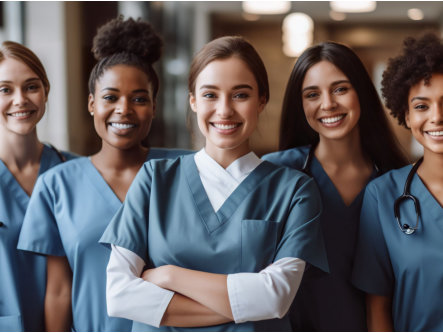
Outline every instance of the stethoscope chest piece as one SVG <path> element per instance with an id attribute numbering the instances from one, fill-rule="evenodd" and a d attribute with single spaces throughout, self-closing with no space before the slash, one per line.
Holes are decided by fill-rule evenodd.
<path id="1" fill-rule="evenodd" d="M 418 168 L 424 159 L 422 158 L 417 161 L 417 162 L 412 168 L 409 173 L 406 180 L 404 188 L 403 194 L 395 200 L 394 205 L 394 214 L 397 221 L 399 227 L 401 231 L 407 235 L 411 235 L 418 229 L 420 216 L 420 207 L 419 200 L 415 196 L 410 193 L 410 187 L 413 177 L 416 173 Z M 410 199 L 414 204 L 415 211 L 416 215 L 416 219 L 415 226 L 412 227 L 408 224 L 402 224 L 400 218 L 400 204 Z"/>

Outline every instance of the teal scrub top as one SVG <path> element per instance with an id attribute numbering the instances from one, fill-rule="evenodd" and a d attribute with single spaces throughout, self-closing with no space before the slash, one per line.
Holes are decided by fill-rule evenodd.
<path id="1" fill-rule="evenodd" d="M 174 160 L 164 161 L 158 160 L 148 162 L 142 167 L 128 192 L 125 202 L 106 230 L 100 242 L 124 247 L 140 256 L 149 266 L 154 267 L 170 264 L 201 271 L 224 274 L 244 272 L 258 272 L 277 260 L 287 257 L 300 258 L 324 270 L 328 268 L 318 217 L 321 211 L 321 204 L 317 187 L 311 179 L 298 171 L 278 166 L 265 161 L 252 171 L 215 213 L 203 186 L 192 154 Z M 289 319 L 285 318 L 237 324 L 233 323 L 196 328 L 153 327 L 134 321 L 133 331 L 286 331 L 290 330 Z"/>
<path id="2" fill-rule="evenodd" d="M 443 208 L 431 194 L 417 174 L 412 179 L 410 191 L 419 201 L 421 213 L 418 229 L 411 235 L 404 234 L 400 229 L 394 215 L 394 202 L 403 192 L 405 181 L 412 166 L 407 166 L 400 169 L 391 171 L 371 182 L 367 187 L 364 198 L 361 214 L 359 235 L 352 280 L 355 285 L 367 293 L 392 297 L 392 314 L 395 331 L 443 331 Z M 402 224 L 415 225 L 416 215 L 412 201 L 409 200 L 400 205 L 400 215 Z"/>
<path id="3" fill-rule="evenodd" d="M 366 321 L 365 294 L 353 286 L 350 280 L 352 271 L 354 253 L 358 234 L 359 217 L 363 199 L 364 189 L 349 206 L 344 203 L 338 191 L 318 160 L 314 155 L 309 170 L 317 184 L 320 191 L 323 204 L 323 210 L 320 220 L 327 253 L 330 272 L 326 273 L 315 267 L 309 267 L 306 271 L 290 312 L 292 330 L 297 331 L 367 331 Z M 261 158 L 277 164 L 290 167 L 300 170 L 304 167 L 310 147 L 304 146 L 277 152 L 266 155 Z M 377 174 L 374 170 L 371 179 Z"/>
<path id="4" fill-rule="evenodd" d="M 72 308 L 73 324 L 72 331 L 131 331 L 132 322 L 125 319 L 108 317 L 106 310 L 106 267 L 109 260 L 110 250 L 97 243 L 109 222 L 122 204 L 87 156 L 63 164 L 52 169 L 41 177 L 35 186 L 24 221 L 20 236 L 18 248 L 46 255 L 67 256 L 73 274 L 72 287 Z M 190 152 L 178 150 L 151 149 L 146 159 L 175 157 L 181 154 Z"/>
<path id="5" fill-rule="evenodd" d="M 44 257 L 17 250 L 17 243 L 23 220 L 30 198 L 13 176 L 4 163 L 0 160 L 0 331 L 44 331 L 43 305 L 46 285 L 46 261 Z M 45 145 L 41 156 L 39 174 L 40 175 L 50 168 L 62 162 L 55 150 Z M 67 159 L 71 159 L 75 156 L 64 152 L 63 156 Z"/>

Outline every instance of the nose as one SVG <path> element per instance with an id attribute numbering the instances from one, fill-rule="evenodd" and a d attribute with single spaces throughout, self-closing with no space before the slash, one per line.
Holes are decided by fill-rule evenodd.
<path id="1" fill-rule="evenodd" d="M 432 107 L 431 114 L 431 122 L 437 124 L 442 124 L 443 122 L 443 107 L 442 103 L 437 103 Z"/>
<path id="2" fill-rule="evenodd" d="M 333 111 L 337 107 L 337 103 L 335 101 L 334 97 L 332 96 L 328 93 L 324 93 L 322 96 L 321 103 L 321 109 L 327 111 Z"/>
<path id="3" fill-rule="evenodd" d="M 125 98 L 121 98 L 119 102 L 115 104 L 115 112 L 119 114 L 125 114 L 130 113 L 132 109 L 131 108 L 130 102 Z"/>
<path id="4" fill-rule="evenodd" d="M 15 106 L 19 106 L 17 107 L 24 106 L 28 103 L 28 99 L 25 93 L 20 89 L 16 89 L 14 93 L 13 100 L 14 107 Z"/>
<path id="5" fill-rule="evenodd" d="M 222 118 L 228 118 L 233 115 L 234 111 L 232 106 L 232 102 L 230 98 L 228 97 L 224 97 L 226 98 L 220 98 L 220 102 L 218 103 L 216 112 L 218 116 L 219 116 Z"/>

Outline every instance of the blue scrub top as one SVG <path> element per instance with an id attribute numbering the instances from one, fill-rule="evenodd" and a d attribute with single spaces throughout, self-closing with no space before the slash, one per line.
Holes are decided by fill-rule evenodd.
<path id="1" fill-rule="evenodd" d="M 25 212 L 30 199 L 27 194 L 16 180 L 4 163 L 0 159 L 0 331 L 44 331 L 43 305 L 46 285 L 46 261 L 44 257 L 17 250 L 17 243 Z M 54 150 L 45 145 L 41 156 L 40 163 L 39 175 L 62 161 Z M 71 154 L 62 152 L 67 160 L 75 157 Z"/>
<path id="2" fill-rule="evenodd" d="M 313 156 L 310 171 L 319 188 L 323 205 L 323 212 L 320 219 L 327 252 L 330 274 L 326 273 L 315 267 L 309 267 L 305 273 L 291 309 L 291 324 L 294 331 L 366 331 L 365 294 L 353 286 L 350 281 L 357 236 L 360 212 L 362 203 L 364 190 L 359 194 L 349 206 L 344 203 L 338 191 L 318 160 Z M 277 164 L 301 170 L 305 163 L 310 147 L 306 146 L 286 150 L 265 155 L 261 158 Z M 374 172 L 371 178 L 376 177 Z"/>
<path id="3" fill-rule="evenodd" d="M 203 186 L 192 154 L 174 160 L 164 161 L 150 161 L 141 169 L 129 190 L 124 204 L 106 230 L 100 242 L 117 245 L 131 250 L 154 267 L 170 264 L 201 271 L 225 274 L 244 272 L 258 272 L 276 260 L 286 257 L 300 258 L 324 270 L 328 269 L 326 257 L 318 220 L 321 210 L 321 203 L 315 183 L 308 177 L 300 172 L 264 161 L 238 186 L 217 212 L 214 211 Z M 133 331 L 286 331 L 290 330 L 289 318 L 285 318 L 237 324 L 233 323 L 199 328 L 153 327 L 134 321 Z"/>
<path id="4" fill-rule="evenodd" d="M 121 207 L 122 203 L 87 157 L 82 157 L 64 164 L 52 169 L 41 177 L 35 186 L 24 221 L 20 236 L 18 248 L 46 255 L 66 256 L 73 272 L 72 295 L 73 331 L 131 331 L 132 322 L 125 319 L 108 317 L 106 310 L 106 267 L 109 260 L 110 251 L 97 242 L 115 213 Z M 188 152 L 179 150 L 151 149 L 146 159 L 175 157 Z"/>
<path id="5" fill-rule="evenodd" d="M 352 280 L 357 287 L 368 293 L 392 297 L 392 313 L 395 331 L 443 331 L 443 208 L 431 194 L 417 174 L 413 178 L 409 192 L 419 200 L 421 213 L 418 230 L 410 235 L 404 234 L 400 229 L 394 215 L 394 202 L 403 192 L 405 181 L 412 166 L 407 166 L 400 169 L 391 171 L 375 180 L 367 186 L 362 209 L 358 243 Z M 403 224 L 415 225 L 416 215 L 412 201 L 407 201 L 400 206 L 400 217 Z"/>

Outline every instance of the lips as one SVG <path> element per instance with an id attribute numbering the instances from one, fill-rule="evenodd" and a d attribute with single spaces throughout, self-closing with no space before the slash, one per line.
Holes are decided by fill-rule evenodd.
<path id="1" fill-rule="evenodd" d="M 18 111 L 7 113 L 7 115 L 16 118 L 24 118 L 29 116 L 34 113 L 35 113 L 35 110 L 20 110 L 22 111 Z"/>
<path id="2" fill-rule="evenodd" d="M 119 130 L 124 130 L 136 127 L 136 125 L 132 123 L 128 123 L 114 122 L 110 122 L 109 125 L 110 126 Z"/>
<path id="3" fill-rule="evenodd" d="M 329 125 L 335 124 L 339 122 L 341 120 L 346 116 L 346 114 L 342 114 L 340 115 L 320 118 L 319 121 L 324 124 Z"/>
<path id="4" fill-rule="evenodd" d="M 232 130 L 241 126 L 242 123 L 227 123 L 211 122 L 211 125 L 218 129 L 223 130 Z"/>

